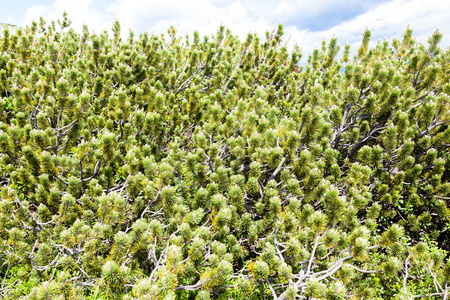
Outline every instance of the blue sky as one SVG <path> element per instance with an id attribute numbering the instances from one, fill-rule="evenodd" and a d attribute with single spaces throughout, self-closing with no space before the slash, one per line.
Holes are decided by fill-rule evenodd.
<path id="1" fill-rule="evenodd" d="M 214 34 L 221 23 L 243 38 L 250 32 L 255 32 L 263 38 L 265 32 L 273 28 L 279 23 L 283 23 L 285 27 L 285 39 L 289 41 L 289 45 L 298 44 L 307 55 L 316 47 L 320 47 L 321 41 L 336 36 L 341 46 L 348 42 L 354 51 L 357 48 L 364 30 L 368 27 L 372 32 L 372 45 L 378 40 L 400 38 L 408 25 L 412 27 L 415 38 L 424 43 L 437 27 L 445 34 L 441 45 L 444 49 L 450 46 L 450 0 L 284 0 L 280 1 L 268 0 L 168 0 L 164 1 L 142 0 L 26 0 L 7 1 L 0 0 L 2 9 L 0 13 L 0 23 L 10 23 L 22 26 L 30 24 L 33 19 L 38 20 L 41 15 L 46 21 L 55 20 L 62 16 L 63 11 L 67 11 L 75 30 L 81 31 L 83 23 L 87 25 L 91 31 L 98 32 L 104 29 L 110 30 L 116 18 L 121 23 L 123 35 L 126 37 L 130 28 L 137 33 L 144 31 L 157 34 L 165 33 L 172 24 L 178 30 L 178 34 L 183 36 L 197 30 L 202 34 Z"/>

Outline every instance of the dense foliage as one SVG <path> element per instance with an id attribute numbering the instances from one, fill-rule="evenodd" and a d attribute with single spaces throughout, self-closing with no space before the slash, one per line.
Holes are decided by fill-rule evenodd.
<path id="1" fill-rule="evenodd" d="M 149 299 L 411 299 L 418 296 L 447 299 L 450 274 L 449 250 L 450 158 L 450 50 L 444 51 L 438 45 L 442 35 L 437 30 L 425 45 L 416 42 L 409 27 L 401 40 L 381 41 L 369 48 L 370 31 L 366 31 L 353 59 L 348 45 L 339 59 L 337 39 L 326 42 L 309 56 L 307 65 L 299 68 L 300 48 L 289 51 L 282 41 L 283 27 L 268 33 L 264 42 L 251 33 L 243 42 L 222 27 L 211 37 L 180 38 L 172 27 L 166 35 L 131 34 L 122 42 L 119 22 L 115 22 L 111 39 L 106 31 L 96 35 L 84 27 L 82 35 L 75 32 L 65 16 L 47 27 L 42 19 L 11 35 L 6 28 L 0 43 L 0 196 L 0 295 L 9 299 L 95 299 L 102 298 Z"/>

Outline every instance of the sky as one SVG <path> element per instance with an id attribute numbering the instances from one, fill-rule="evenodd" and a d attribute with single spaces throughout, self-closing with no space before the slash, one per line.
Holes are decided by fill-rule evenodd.
<path id="1" fill-rule="evenodd" d="M 413 29 L 413 35 L 419 42 L 426 43 L 427 39 L 438 28 L 444 35 L 440 46 L 447 49 L 450 45 L 450 0 L 279 0 L 167 0 L 163 1 L 147 0 L 1 0 L 0 22 L 23 26 L 31 24 L 32 20 L 38 20 L 42 16 L 47 22 L 61 18 L 65 10 L 75 30 L 81 32 L 85 23 L 91 32 L 110 31 L 115 20 L 120 21 L 123 37 L 127 37 L 130 29 L 137 33 L 145 31 L 156 34 L 166 33 L 170 26 L 174 26 L 177 30 L 178 35 L 184 36 L 198 30 L 201 35 L 210 35 L 215 33 L 221 24 L 244 39 L 249 32 L 256 33 L 264 40 L 266 31 L 271 31 L 281 22 L 284 26 L 284 39 L 291 48 L 296 43 L 307 56 L 315 48 L 319 48 L 324 39 L 328 41 L 333 37 L 337 38 L 340 45 L 350 44 L 352 49 L 356 50 L 361 41 L 363 32 L 367 27 L 372 33 L 372 47 L 377 41 L 386 39 L 390 41 L 395 37 L 401 38 L 408 25 Z"/>

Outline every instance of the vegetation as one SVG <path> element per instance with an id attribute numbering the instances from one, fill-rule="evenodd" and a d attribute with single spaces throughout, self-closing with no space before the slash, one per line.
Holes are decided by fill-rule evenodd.
<path id="1" fill-rule="evenodd" d="M 409 27 L 401 40 L 381 41 L 369 48 L 370 31 L 366 31 L 353 59 L 348 44 L 338 59 L 339 46 L 334 38 L 309 55 L 307 66 L 298 66 L 302 54 L 297 47 L 289 52 L 282 39 L 283 27 L 267 33 L 265 42 L 252 33 L 243 41 L 221 26 L 214 36 L 180 38 L 173 27 L 165 35 L 131 34 L 122 42 L 119 22 L 113 24 L 113 38 L 105 32 L 91 35 L 86 27 L 77 35 L 65 14 L 62 19 L 47 26 L 42 19 L 11 35 L 6 27 L 0 45 L 0 225 L 0 295 L 9 299 L 248 299 L 405 299 L 423 297 L 447 299 L 449 290 L 450 116 L 450 51 L 439 48 L 441 33 L 436 31 L 424 46 L 416 41 Z"/>
<path id="2" fill-rule="evenodd" d="M 0 37 L 2 36 L 5 29 L 8 29 L 9 34 L 15 34 L 19 27 L 20 26 L 12 25 L 13 24 L 0 23 Z"/>

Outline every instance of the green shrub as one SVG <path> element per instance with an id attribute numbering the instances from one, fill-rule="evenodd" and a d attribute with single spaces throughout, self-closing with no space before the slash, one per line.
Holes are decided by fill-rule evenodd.
<path id="1" fill-rule="evenodd" d="M 436 31 L 425 45 L 416 42 L 409 27 L 401 40 L 380 42 L 369 48 L 370 31 L 366 31 L 356 55 L 351 59 L 346 45 L 342 59 L 337 58 L 339 47 L 335 38 L 310 54 L 307 66 L 298 66 L 302 51 L 283 46 L 281 25 L 263 41 L 254 33 L 243 41 L 221 26 L 214 36 L 181 39 L 171 27 L 166 35 L 131 34 L 126 42 L 120 39 L 120 23 L 114 23 L 112 39 L 106 31 L 91 35 L 85 25 L 82 35 L 73 31 L 65 14 L 62 20 L 47 27 L 42 19 L 11 35 L 6 29 L 0 42 L 0 183 L 0 293 L 6 298 L 59 299 L 230 299 L 293 299 L 307 297 L 326 299 L 401 299 L 413 296 L 445 295 L 450 272 L 448 257 L 450 173 L 450 51 L 438 47 L 442 34 Z"/>

